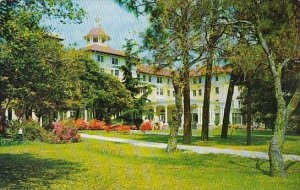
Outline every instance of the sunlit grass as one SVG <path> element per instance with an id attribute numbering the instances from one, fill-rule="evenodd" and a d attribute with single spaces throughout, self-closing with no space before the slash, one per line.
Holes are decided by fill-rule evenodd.
<path id="1" fill-rule="evenodd" d="M 0 189 L 246 189 L 297 189 L 300 185 L 300 163 L 287 163 L 288 171 L 288 178 L 284 179 L 272 178 L 268 176 L 268 162 L 263 160 L 235 157 L 223 155 L 199 155 L 187 152 L 178 152 L 171 154 L 164 153 L 164 150 L 158 149 L 137 147 L 125 144 L 113 143 L 91 140 L 82 140 L 84 141 L 76 144 L 66 144 L 62 145 L 35 143 L 28 143 L 17 145 L 13 145 L 0 148 Z"/>
<path id="2" fill-rule="evenodd" d="M 210 130 L 210 137 L 208 142 L 204 142 L 200 140 L 201 130 L 193 130 L 192 145 L 203 146 L 211 146 L 220 148 L 224 148 L 240 150 L 245 150 L 260 151 L 267 152 L 269 147 L 269 143 L 271 140 L 272 135 L 272 131 L 268 130 L 262 131 L 252 131 L 252 145 L 246 145 L 246 133 L 245 129 L 238 129 L 229 131 L 228 139 L 220 139 L 221 128 L 217 128 Z M 100 135 L 110 137 L 114 137 L 130 139 L 153 142 L 167 143 L 169 130 L 164 130 L 162 131 L 150 131 L 145 134 L 139 133 L 123 134 L 112 131 L 113 132 L 108 133 L 105 131 L 83 131 L 81 132 L 89 134 Z M 288 131 L 286 138 L 283 151 L 284 154 L 293 154 L 300 155 L 300 136 L 295 135 Z M 182 131 L 179 131 L 178 141 L 180 145 L 183 142 Z M 161 134 L 152 134 L 154 133 L 163 133 Z"/>

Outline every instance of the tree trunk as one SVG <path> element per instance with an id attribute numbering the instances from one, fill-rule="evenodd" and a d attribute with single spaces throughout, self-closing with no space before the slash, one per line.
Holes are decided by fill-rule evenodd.
<path id="1" fill-rule="evenodd" d="M 251 93 L 252 87 L 252 83 L 251 78 L 248 83 L 247 96 L 247 118 L 246 116 L 247 120 L 247 145 L 251 145 L 251 125 L 252 119 L 251 114 L 252 116 L 252 110 L 251 106 L 252 102 Z"/>
<path id="2" fill-rule="evenodd" d="M 189 46 L 190 44 L 188 35 L 190 30 L 188 22 L 183 22 L 182 28 L 183 34 L 182 41 L 181 39 L 183 50 L 182 60 L 183 66 L 183 79 L 184 84 L 183 88 L 184 108 L 184 129 L 183 144 L 191 144 L 192 133 L 191 126 L 191 115 L 190 94 L 190 75 L 189 68 L 190 70 L 189 55 Z M 187 1 L 183 1 L 183 5 L 184 4 L 181 8 L 182 16 L 182 20 L 184 21 L 188 20 L 189 10 L 189 6 Z"/>
<path id="3" fill-rule="evenodd" d="M 189 74 L 189 70 L 187 69 L 184 75 L 185 75 L 184 87 L 183 91 L 184 101 L 184 130 L 183 143 L 186 144 L 191 144 L 192 131 L 191 130 L 191 117 L 190 94 L 190 89 Z"/>
<path id="4" fill-rule="evenodd" d="M 275 90 L 276 99 L 277 103 L 277 112 L 275 125 L 274 132 L 269 148 L 270 175 L 275 176 L 286 177 L 286 173 L 284 165 L 284 162 L 282 154 L 282 150 L 284 142 L 285 129 L 284 128 L 287 123 L 287 119 L 285 102 L 283 96 L 281 84 L 281 75 L 282 65 L 278 63 L 277 67 L 271 52 L 269 49 L 267 44 L 260 31 L 258 31 L 258 35 L 259 41 L 265 53 L 266 53 L 273 78 Z"/>
<path id="5" fill-rule="evenodd" d="M 3 136 L 5 134 L 6 124 L 6 120 L 5 109 L 2 109 L 0 106 L 0 132 Z"/>
<path id="6" fill-rule="evenodd" d="M 75 114 L 75 120 L 79 119 L 80 117 L 80 108 L 77 108 Z"/>
<path id="7" fill-rule="evenodd" d="M 229 120 L 231 107 L 232 99 L 234 91 L 234 81 L 235 79 L 233 74 L 231 74 L 231 76 L 228 89 L 226 101 L 224 110 L 224 114 L 223 118 L 222 127 L 221 137 L 222 139 L 226 139 L 228 134 L 228 132 Z"/>
<path id="8" fill-rule="evenodd" d="M 173 114 L 173 127 L 170 128 L 170 133 L 168 141 L 168 145 L 166 151 L 167 152 L 172 152 L 176 150 L 177 146 L 177 141 L 178 131 L 181 124 L 182 108 L 182 91 L 179 85 L 174 82 L 173 83 L 175 94 L 175 101 L 176 111 L 174 116 Z"/>
<path id="9" fill-rule="evenodd" d="M 208 140 L 209 130 L 209 124 L 210 116 L 209 112 L 210 106 L 210 97 L 211 87 L 212 69 L 213 64 L 212 62 L 213 54 L 210 50 L 210 54 L 206 64 L 206 73 L 205 84 L 204 99 L 203 106 L 202 125 L 201 140 L 206 141 Z"/>

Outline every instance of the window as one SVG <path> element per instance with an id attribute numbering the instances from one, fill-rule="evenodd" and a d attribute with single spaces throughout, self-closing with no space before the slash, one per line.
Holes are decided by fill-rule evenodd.
<path id="1" fill-rule="evenodd" d="M 98 55 L 97 56 L 97 61 L 100 62 L 104 62 L 104 56 Z"/>
<path id="2" fill-rule="evenodd" d="M 119 70 L 115 70 L 115 76 L 117 76 L 118 78 L 119 74 Z"/>
<path id="3" fill-rule="evenodd" d="M 202 78 L 200 76 L 198 80 L 199 84 L 203 83 L 202 82 Z"/>
<path id="4" fill-rule="evenodd" d="M 160 95 L 163 95 L 163 89 L 160 89 Z"/>
<path id="5" fill-rule="evenodd" d="M 200 97 L 201 95 L 202 97 L 202 89 L 199 89 L 199 93 L 198 91 Z"/>
<path id="6" fill-rule="evenodd" d="M 114 74 L 114 70 L 112 68 L 111 73 L 112 76 Z"/>
<path id="7" fill-rule="evenodd" d="M 193 90 L 193 96 L 196 96 L 196 90 Z"/>
<path id="8" fill-rule="evenodd" d="M 242 117 L 240 113 L 232 113 L 232 124 L 242 124 L 242 120 L 241 117 Z"/>
<path id="9" fill-rule="evenodd" d="M 98 42 L 98 36 L 93 36 L 93 42 Z"/>
<path id="10" fill-rule="evenodd" d="M 197 82 L 196 78 L 193 78 L 193 84 L 197 84 Z"/>
<path id="11" fill-rule="evenodd" d="M 151 76 L 149 76 L 149 82 L 151 82 Z"/>
<path id="12" fill-rule="evenodd" d="M 143 75 L 143 81 L 146 81 L 146 75 Z"/>
<path id="13" fill-rule="evenodd" d="M 170 96 L 170 90 L 167 91 L 168 96 Z"/>
<path id="14" fill-rule="evenodd" d="M 215 77 L 216 81 L 219 81 L 217 74 Z"/>
<path id="15" fill-rule="evenodd" d="M 140 74 L 137 74 L 137 79 L 140 80 Z"/>
<path id="16" fill-rule="evenodd" d="M 118 58 L 112 58 L 112 64 L 117 65 L 118 65 Z"/>
<path id="17" fill-rule="evenodd" d="M 215 90 L 216 94 L 219 94 L 219 87 L 216 87 Z"/>
<path id="18" fill-rule="evenodd" d="M 170 79 L 168 77 L 167 81 L 168 85 L 170 83 Z"/>
<path id="19" fill-rule="evenodd" d="M 163 89 L 159 88 L 155 89 L 157 90 L 157 95 L 163 95 Z"/>
<path id="20" fill-rule="evenodd" d="M 102 67 L 100 67 L 99 70 L 100 72 L 104 72 L 104 68 Z"/>
<path id="21" fill-rule="evenodd" d="M 157 77 L 157 83 L 162 83 L 162 77 Z"/>

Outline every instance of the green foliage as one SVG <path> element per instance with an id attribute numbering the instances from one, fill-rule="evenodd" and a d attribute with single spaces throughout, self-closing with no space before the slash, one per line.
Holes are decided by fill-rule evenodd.
<path id="1" fill-rule="evenodd" d="M 141 64 L 141 60 L 139 59 L 138 54 L 140 53 L 139 48 L 139 46 L 132 40 L 127 40 L 126 45 L 123 47 L 126 48 L 125 54 L 126 52 L 125 65 L 121 66 L 121 70 L 123 71 L 124 75 L 124 81 L 123 83 L 127 90 L 130 92 L 133 99 L 133 106 L 129 107 L 129 109 L 125 110 L 124 111 L 121 116 L 125 123 L 132 124 L 139 126 L 143 121 L 142 116 L 148 112 L 144 109 L 145 104 L 150 101 L 147 97 L 151 94 L 152 90 L 151 86 L 146 84 L 139 81 L 139 79 L 133 77 L 132 73 L 133 67 L 134 69 L 137 65 Z M 141 90 L 143 94 L 139 95 L 139 93 Z"/>
<path id="2" fill-rule="evenodd" d="M 47 142 L 51 142 L 52 137 L 51 133 L 47 131 L 39 125 L 39 123 L 32 121 L 25 121 L 21 123 L 17 121 L 13 121 L 9 126 L 9 130 L 11 134 L 13 140 L 18 140 L 18 133 L 19 129 L 22 129 L 23 133 L 23 140 L 28 141 L 36 141 Z"/>

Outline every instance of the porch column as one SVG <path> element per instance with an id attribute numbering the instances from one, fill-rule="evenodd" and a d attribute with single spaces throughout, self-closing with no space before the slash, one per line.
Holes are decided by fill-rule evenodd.
<path id="1" fill-rule="evenodd" d="M 221 126 L 223 123 L 224 109 L 224 108 L 223 104 L 220 108 L 220 122 L 219 122 Z"/>
<path id="2" fill-rule="evenodd" d="M 229 120 L 230 124 L 234 124 L 232 122 L 232 111 L 230 109 L 230 113 Z"/>
<path id="3" fill-rule="evenodd" d="M 60 121 L 61 120 L 60 113 L 58 110 L 57 115 L 57 121 Z"/>
<path id="4" fill-rule="evenodd" d="M 165 105 L 165 121 L 164 125 L 168 125 L 168 112 L 167 105 Z"/>
<path id="5" fill-rule="evenodd" d="M 154 114 L 153 117 L 157 116 L 156 115 L 156 106 L 154 106 L 153 109 Z"/>
<path id="6" fill-rule="evenodd" d="M 184 120 L 184 114 L 182 112 L 181 120 L 181 124 L 180 128 L 182 129 L 183 128 Z"/>
<path id="7" fill-rule="evenodd" d="M 8 119 L 8 109 L 6 109 L 5 112 L 5 117 L 7 121 Z"/>
<path id="8" fill-rule="evenodd" d="M 39 124 L 42 128 L 43 121 L 42 120 L 42 115 L 39 119 Z"/>
<path id="9" fill-rule="evenodd" d="M 38 117 L 36 115 L 34 110 L 32 110 L 32 120 L 37 122 L 38 121 Z"/>
<path id="10" fill-rule="evenodd" d="M 87 121 L 88 119 L 88 112 L 85 108 L 84 113 L 84 120 Z"/>
<path id="11" fill-rule="evenodd" d="M 201 123 L 201 108 L 202 107 L 198 106 L 197 111 L 198 118 L 197 125 L 200 125 Z"/>
<path id="12" fill-rule="evenodd" d="M 66 116 L 67 119 L 70 118 L 71 114 L 70 111 L 67 111 Z"/>
<path id="13" fill-rule="evenodd" d="M 214 125 L 214 119 L 213 112 L 214 112 L 212 107 L 210 107 L 210 112 L 209 125 Z"/>
<path id="14" fill-rule="evenodd" d="M 12 120 L 17 120 L 18 118 L 15 113 L 15 111 L 16 110 L 12 109 Z"/>

